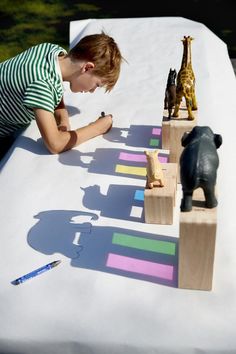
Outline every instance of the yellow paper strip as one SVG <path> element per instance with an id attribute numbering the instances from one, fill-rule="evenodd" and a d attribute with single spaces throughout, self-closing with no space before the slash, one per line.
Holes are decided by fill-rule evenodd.
<path id="1" fill-rule="evenodd" d="M 117 164 L 116 167 L 115 171 L 116 173 L 129 174 L 142 176 L 146 176 L 146 168 L 144 167 L 129 166 L 121 165 Z"/>

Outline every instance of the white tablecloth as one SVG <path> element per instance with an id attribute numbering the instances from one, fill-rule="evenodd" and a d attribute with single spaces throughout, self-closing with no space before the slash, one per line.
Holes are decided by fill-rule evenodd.
<path id="1" fill-rule="evenodd" d="M 0 177 L 0 221 L 1 225 L 0 260 L 0 353 L 29 354 L 112 354 L 157 354 L 236 353 L 236 284 L 235 157 L 236 81 L 225 44 L 202 24 L 182 18 L 93 19 L 70 22 L 70 42 L 72 46 L 82 36 L 103 30 L 116 40 L 125 59 L 117 85 L 109 95 L 101 89 L 92 94 L 72 94 L 65 84 L 65 101 L 71 116 L 72 127 L 82 126 L 97 118 L 101 111 L 114 114 L 114 128 L 105 136 L 96 138 L 60 155 L 50 155 L 43 145 L 35 122 L 18 138 L 10 153 L 2 163 Z M 181 190 L 179 185 L 173 225 L 152 225 L 144 223 L 142 199 L 145 179 L 140 172 L 145 166 L 143 151 L 159 146 L 165 88 L 169 67 L 180 69 L 183 48 L 181 40 L 184 35 L 192 35 L 192 64 L 196 79 L 196 93 L 198 104 L 198 125 L 207 125 L 223 137 L 223 144 L 219 149 L 220 164 L 217 181 L 219 205 L 217 211 L 217 229 L 213 287 L 212 291 L 183 290 L 177 288 L 176 278 L 178 261 L 179 213 Z M 56 259 L 63 261 L 56 268 L 18 286 L 11 285 L 12 280 Z M 156 252 L 136 246 L 145 239 L 166 247 L 164 251 Z M 165 161 L 169 152 L 163 150 L 161 156 Z M 122 269 L 125 260 L 128 269 Z M 157 273 L 150 273 L 153 266 Z M 126 245 L 129 240 L 134 247 Z"/>

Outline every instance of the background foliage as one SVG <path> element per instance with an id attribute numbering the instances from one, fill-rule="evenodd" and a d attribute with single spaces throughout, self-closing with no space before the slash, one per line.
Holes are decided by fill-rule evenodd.
<path id="1" fill-rule="evenodd" d="M 156 2 L 147 0 L 143 2 L 130 0 L 129 1 L 119 0 L 86 0 L 82 1 L 66 0 L 0 0 L 0 62 L 11 57 L 33 45 L 46 41 L 59 44 L 68 50 L 69 46 L 69 27 L 70 21 L 75 20 L 91 18 L 113 18 L 163 16 L 179 16 L 194 20 L 203 23 L 224 41 L 228 46 L 229 54 L 231 58 L 236 58 L 236 23 L 235 18 L 236 0 L 178 0 L 160 1 Z"/>

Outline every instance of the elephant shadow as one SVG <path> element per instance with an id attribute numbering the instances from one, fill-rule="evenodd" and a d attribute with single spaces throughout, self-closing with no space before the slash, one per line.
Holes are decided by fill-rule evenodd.
<path id="1" fill-rule="evenodd" d="M 117 227 L 95 225 L 98 216 L 93 213 L 71 210 L 49 210 L 38 213 L 35 217 L 38 221 L 29 231 L 27 238 L 28 244 L 38 252 L 48 255 L 58 253 L 69 259 L 72 267 L 82 268 L 111 274 L 172 287 L 177 287 L 178 247 L 178 239 L 173 237 L 153 234 Z"/>

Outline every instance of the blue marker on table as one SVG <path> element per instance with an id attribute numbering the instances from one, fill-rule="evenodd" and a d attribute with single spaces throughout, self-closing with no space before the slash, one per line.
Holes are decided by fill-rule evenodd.
<path id="1" fill-rule="evenodd" d="M 54 261 L 35 270 L 25 275 L 18 278 L 13 281 L 12 282 L 13 285 L 18 285 L 30 279 L 47 271 L 53 268 L 62 262 L 59 260 L 55 261 Z"/>

